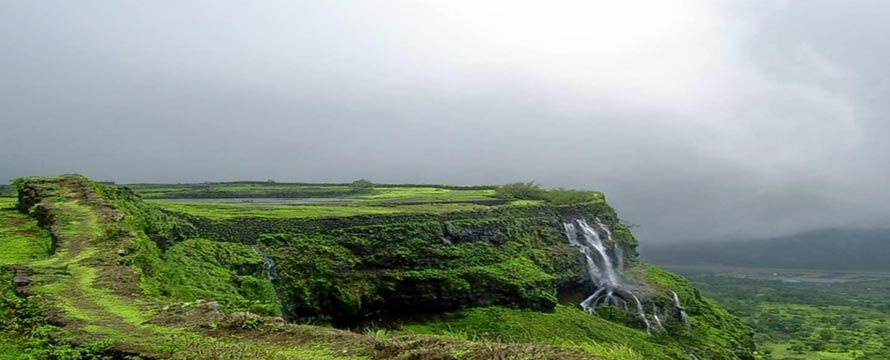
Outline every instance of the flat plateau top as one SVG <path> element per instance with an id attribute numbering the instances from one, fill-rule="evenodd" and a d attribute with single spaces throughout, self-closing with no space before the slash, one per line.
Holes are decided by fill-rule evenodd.
<path id="1" fill-rule="evenodd" d="M 125 185 L 152 203 L 167 209 L 192 215 L 213 218 L 227 218 L 243 216 L 277 218 L 319 218 L 402 213 L 408 214 L 427 213 L 435 214 L 460 211 L 474 211 L 496 206 L 512 206 L 535 205 L 544 202 L 539 200 L 506 200 L 495 197 L 494 187 L 488 186 L 465 187 L 432 185 L 374 185 L 358 188 L 349 184 L 304 184 L 238 182 L 172 185 L 150 184 Z"/>

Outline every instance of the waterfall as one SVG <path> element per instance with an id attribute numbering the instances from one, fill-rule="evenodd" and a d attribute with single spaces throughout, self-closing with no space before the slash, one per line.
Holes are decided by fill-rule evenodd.
<path id="1" fill-rule="evenodd" d="M 279 291 L 277 281 L 279 278 L 276 270 L 275 269 L 275 262 L 264 252 L 255 245 L 251 245 L 251 249 L 258 255 L 261 257 L 262 261 L 263 269 L 265 276 L 272 284 L 278 307 L 282 315 L 286 315 L 287 311 L 279 296 Z"/>
<path id="2" fill-rule="evenodd" d="M 610 248 L 613 252 L 617 263 L 616 265 L 616 269 L 619 273 L 623 273 L 624 269 L 624 255 L 623 248 L 619 246 L 614 246 Z M 616 243 L 612 236 L 612 232 L 599 218 L 595 218 L 597 225 L 605 232 L 607 236 L 606 238 L 611 245 Z"/>
<path id="3" fill-rule="evenodd" d="M 640 316 L 646 328 L 646 330 L 647 334 L 651 334 L 651 325 L 647 318 L 645 313 L 641 302 L 640 301 L 637 296 L 632 294 L 631 296 L 632 296 L 636 303 L 639 316 Z"/>
<path id="4" fill-rule="evenodd" d="M 278 275 L 275 269 L 275 263 L 267 254 L 262 251 L 255 245 L 251 245 L 251 249 L 258 255 L 262 258 L 264 274 L 269 281 L 274 281 L 278 279 Z"/>
<path id="5" fill-rule="evenodd" d="M 615 286 L 619 284 L 619 282 L 615 272 L 616 268 L 613 264 L 612 259 L 609 255 L 603 242 L 599 234 L 583 220 L 578 220 L 577 223 L 580 227 L 583 233 L 585 242 L 582 246 L 589 252 L 591 248 L 593 249 L 603 265 L 601 271 L 605 276 L 598 285 L 603 286 Z"/>
<path id="6" fill-rule="evenodd" d="M 607 305 L 622 306 L 627 310 L 629 301 L 633 300 L 637 311 L 646 329 L 647 333 L 651 333 L 651 325 L 643 308 L 642 303 L 632 291 L 632 287 L 627 285 L 622 277 L 624 265 L 623 251 L 618 243 L 612 237 L 612 233 L 598 217 L 595 224 L 599 231 L 582 219 L 577 220 L 563 224 L 569 244 L 578 249 L 585 258 L 585 269 L 590 281 L 595 287 L 594 292 L 580 303 L 581 308 L 591 314 L 595 313 L 598 305 Z M 606 241 L 600 236 L 600 231 L 605 234 Z"/>
<path id="7" fill-rule="evenodd" d="M 656 323 L 660 328 L 664 328 L 664 326 L 663 322 L 660 317 L 660 313 L 659 309 L 657 305 L 653 304 L 653 310 L 652 308 L 653 316 L 654 320 L 655 318 Z"/>
<path id="8" fill-rule="evenodd" d="M 592 294 L 587 297 L 579 304 L 582 309 L 590 314 L 594 314 L 598 306 L 615 306 L 622 307 L 628 312 L 633 305 L 642 322 L 646 331 L 651 334 L 652 326 L 640 300 L 634 292 L 634 287 L 628 284 L 624 278 L 624 252 L 620 244 L 614 240 L 612 231 L 597 217 L 592 227 L 585 219 L 579 219 L 563 224 L 568 242 L 584 256 L 585 272 L 592 286 Z M 665 325 L 663 317 L 671 313 L 667 308 L 661 309 L 653 302 L 651 318 L 655 320 L 656 330 L 663 329 Z M 671 291 L 677 316 L 687 327 L 691 326 L 689 317 L 682 305 L 677 292 Z"/>
<path id="9" fill-rule="evenodd" d="M 681 304 L 679 297 L 677 293 L 673 291 L 671 291 L 673 297 L 674 305 L 677 309 L 679 311 L 680 319 L 684 324 L 687 328 L 691 326 L 689 318 L 684 308 Z"/>

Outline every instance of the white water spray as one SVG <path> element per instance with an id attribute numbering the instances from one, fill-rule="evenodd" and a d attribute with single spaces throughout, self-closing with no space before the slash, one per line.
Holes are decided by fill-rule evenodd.
<path id="1" fill-rule="evenodd" d="M 656 323 L 659 327 L 663 329 L 664 328 L 664 324 L 660 317 L 660 313 L 659 309 L 657 305 L 653 304 L 653 310 L 652 308 L 653 316 L 654 320 L 655 318 Z"/>
<path id="2" fill-rule="evenodd" d="M 584 244 L 588 251 L 593 250 L 601 261 L 602 265 L 601 273 L 606 276 L 600 280 L 605 283 L 601 285 L 618 285 L 619 283 L 616 273 L 616 268 L 599 234 L 584 220 L 577 220 L 577 223 L 580 227 L 583 233 L 585 242 Z"/>
<path id="3" fill-rule="evenodd" d="M 674 305 L 677 309 L 679 311 L 680 319 L 684 324 L 687 328 L 691 326 L 689 318 L 686 312 L 684 307 L 682 307 L 678 294 L 676 292 L 672 291 L 673 301 L 674 299 Z"/>
<path id="4" fill-rule="evenodd" d="M 251 245 L 251 249 L 258 255 L 262 258 L 264 273 L 268 281 L 273 281 L 278 279 L 278 275 L 275 269 L 275 262 L 267 254 L 262 251 L 255 245 Z"/>
<path id="5" fill-rule="evenodd" d="M 651 333 L 651 325 L 644 310 L 642 303 L 632 291 L 633 289 L 623 281 L 622 275 L 624 266 L 623 251 L 618 243 L 612 237 L 612 233 L 598 217 L 595 224 L 599 231 L 582 219 L 575 220 L 574 222 L 564 223 L 564 227 L 569 244 L 577 249 L 584 255 L 587 275 L 595 287 L 595 291 L 580 303 L 581 308 L 591 314 L 595 313 L 598 305 L 607 305 L 622 306 L 625 310 L 629 309 L 628 305 L 629 300 L 634 300 L 637 312 L 646 328 L 647 333 Z M 606 241 L 600 236 L 600 231 L 606 235 Z"/>
<path id="6" fill-rule="evenodd" d="M 630 312 L 630 306 L 635 306 L 635 311 L 641 319 L 647 333 L 651 334 L 653 326 L 649 317 L 645 312 L 643 304 L 634 292 L 633 286 L 627 284 L 623 277 L 624 269 L 624 254 L 623 249 L 618 242 L 613 239 L 611 230 L 597 217 L 593 226 L 583 219 L 579 219 L 563 224 L 569 244 L 577 249 L 584 256 L 586 274 L 593 286 L 593 293 L 583 300 L 579 305 L 583 310 L 591 314 L 595 313 L 598 306 L 619 306 Z M 665 317 L 672 313 L 666 308 L 661 310 L 656 304 L 652 304 L 652 312 L 651 316 L 655 323 L 656 330 L 665 329 Z M 679 296 L 676 292 L 672 291 L 674 306 L 677 311 L 676 315 L 686 326 L 690 328 L 690 320 L 680 301 Z"/>
<path id="7" fill-rule="evenodd" d="M 647 334 L 651 334 L 651 325 L 647 318 L 645 313 L 643 309 L 642 303 L 640 301 L 637 296 L 632 294 L 633 295 L 631 295 L 636 303 L 639 316 L 640 316 L 646 328 L 646 330 Z"/>

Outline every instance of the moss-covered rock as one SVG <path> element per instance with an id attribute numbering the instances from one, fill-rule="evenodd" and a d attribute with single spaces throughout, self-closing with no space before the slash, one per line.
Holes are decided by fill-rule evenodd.
<path id="1" fill-rule="evenodd" d="M 500 305 L 549 311 L 557 304 L 557 290 L 581 285 L 581 258 L 576 250 L 567 245 L 561 231 L 563 214 L 608 214 L 601 204 L 573 207 L 506 208 L 491 212 L 478 212 L 409 219 L 394 217 L 373 217 L 385 223 L 368 224 L 369 219 L 356 219 L 339 227 L 323 221 L 317 221 L 318 226 L 291 228 L 289 233 L 262 236 L 259 241 L 263 249 L 275 259 L 281 275 L 279 294 L 291 319 L 318 317 L 339 322 L 364 321 L 373 316 L 396 312 L 400 313 L 437 312 L 475 306 Z"/>
<path id="2" fill-rule="evenodd" d="M 228 311 L 248 310 L 263 315 L 281 315 L 275 290 L 264 271 L 262 257 L 248 245 L 234 243 L 216 242 L 203 239 L 192 239 L 177 244 L 164 253 L 165 267 L 162 280 L 163 294 L 181 301 L 212 300 L 220 303 Z"/>

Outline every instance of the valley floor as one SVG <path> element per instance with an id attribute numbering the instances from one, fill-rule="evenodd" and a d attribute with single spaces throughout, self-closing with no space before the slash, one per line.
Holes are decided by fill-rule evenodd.
<path id="1" fill-rule="evenodd" d="M 890 273 L 870 272 L 854 272 L 729 268 L 687 267 L 673 267 L 672 270 L 686 276 L 706 295 L 716 300 L 756 330 L 756 340 L 762 359 L 861 360 L 869 359 L 880 360 L 890 359 L 890 277 Z"/>

